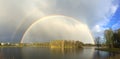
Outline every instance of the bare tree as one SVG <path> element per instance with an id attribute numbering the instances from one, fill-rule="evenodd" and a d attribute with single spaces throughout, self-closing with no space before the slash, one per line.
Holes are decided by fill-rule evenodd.
<path id="1" fill-rule="evenodd" d="M 95 41 L 98 48 L 100 47 L 100 37 L 97 37 Z"/>

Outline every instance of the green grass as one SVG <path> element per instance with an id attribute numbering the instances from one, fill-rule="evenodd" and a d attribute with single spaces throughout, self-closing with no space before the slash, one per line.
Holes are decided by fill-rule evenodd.
<path id="1" fill-rule="evenodd" d="M 96 50 L 106 51 L 111 52 L 119 52 L 120 54 L 120 48 L 96 48 Z"/>

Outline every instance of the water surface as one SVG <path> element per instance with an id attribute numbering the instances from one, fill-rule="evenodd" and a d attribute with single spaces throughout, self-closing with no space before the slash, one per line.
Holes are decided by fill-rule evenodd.
<path id="1" fill-rule="evenodd" d="M 101 51 L 95 50 L 94 47 L 85 47 L 82 49 L 55 49 L 45 48 L 31 47 L 18 48 L 12 47 L 14 48 L 10 47 L 7 47 L 9 48 L 0 48 L 0 59 L 116 59 L 120 58 L 120 54 L 116 53 Z"/>

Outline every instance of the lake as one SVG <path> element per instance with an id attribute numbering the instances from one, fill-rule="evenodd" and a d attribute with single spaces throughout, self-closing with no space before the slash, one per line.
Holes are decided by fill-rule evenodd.
<path id="1" fill-rule="evenodd" d="M 65 49 L 53 48 L 55 49 L 45 48 L 31 47 L 16 48 L 14 47 L 3 47 L 5 48 L 0 48 L 0 59 L 118 59 L 120 58 L 120 54 L 119 53 L 115 53 L 103 51 L 94 50 L 96 49 L 93 47 L 85 47 L 82 49 Z"/>

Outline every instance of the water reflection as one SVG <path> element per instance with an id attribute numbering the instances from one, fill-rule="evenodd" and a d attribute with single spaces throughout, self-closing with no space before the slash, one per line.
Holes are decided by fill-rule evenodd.
<path id="1" fill-rule="evenodd" d="M 109 56 L 109 52 L 100 51 L 96 50 L 95 52 L 94 50 L 94 54 L 93 57 L 94 55 L 93 59 L 108 59 L 110 55 Z"/>
<path id="2" fill-rule="evenodd" d="M 63 48 L 64 49 L 58 48 L 52 48 L 51 50 L 50 48 L 50 53 L 53 54 L 63 54 L 61 55 L 70 54 L 76 54 L 83 51 L 83 49 L 75 49 Z"/>
<path id="3" fill-rule="evenodd" d="M 102 51 L 95 50 L 94 47 L 84 47 L 84 49 L 62 49 L 56 48 L 52 49 L 48 48 L 43 48 L 29 47 L 25 47 L 23 48 L 0 48 L 0 59 L 116 59 L 120 58 L 120 54 L 116 53 L 114 53 Z"/>
<path id="4" fill-rule="evenodd" d="M 22 59 L 21 52 L 21 48 L 0 48 L 0 59 Z"/>

